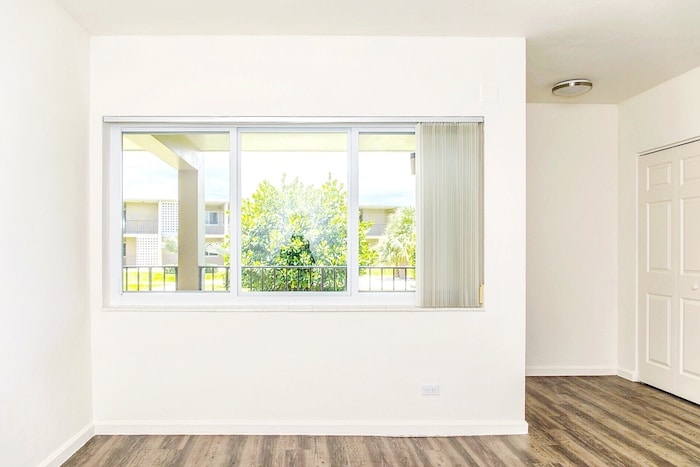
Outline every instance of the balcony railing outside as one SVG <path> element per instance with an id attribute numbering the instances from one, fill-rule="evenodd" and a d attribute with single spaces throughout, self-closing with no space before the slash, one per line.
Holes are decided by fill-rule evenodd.
<path id="1" fill-rule="evenodd" d="M 208 235 L 224 235 L 225 233 L 225 225 L 223 224 L 205 224 L 205 234 Z"/>
<path id="2" fill-rule="evenodd" d="M 415 291 L 416 285 L 416 272 L 415 267 L 409 266 L 394 266 L 390 267 L 382 266 L 360 266 L 359 291 L 364 292 L 390 292 Z"/>
<path id="3" fill-rule="evenodd" d="M 313 292 L 347 291 L 347 271 L 345 266 L 243 266 L 241 270 L 242 288 L 244 292 L 296 292 L 300 291 Z M 414 291 L 416 282 L 415 267 L 360 266 L 359 288 L 360 292 L 391 292 Z M 178 266 L 123 266 L 123 291 L 176 291 Z M 228 266 L 207 265 L 199 267 L 200 291 L 230 291 L 230 270 Z"/>
<path id="4" fill-rule="evenodd" d="M 347 290 L 347 272 L 345 266 L 243 266 L 241 270 L 243 291 L 249 292 L 288 291 L 292 292 L 301 291 L 314 291 L 323 292 Z"/>
<path id="5" fill-rule="evenodd" d="M 124 220 L 124 234 L 158 234 L 158 220 Z"/>
<path id="6" fill-rule="evenodd" d="M 177 290 L 177 266 L 123 266 L 123 276 L 122 281 L 123 287 L 123 291 L 173 291 Z"/>
<path id="7" fill-rule="evenodd" d="M 224 266 L 211 265 L 209 266 L 200 266 L 200 290 L 205 291 L 227 291 L 230 289 L 229 266 Z"/>

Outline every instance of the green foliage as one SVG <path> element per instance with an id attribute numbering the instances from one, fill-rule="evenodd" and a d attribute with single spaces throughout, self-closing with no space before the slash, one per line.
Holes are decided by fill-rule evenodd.
<path id="1" fill-rule="evenodd" d="M 170 253 L 178 253 L 178 236 L 170 236 L 162 239 L 162 243 L 161 247 L 165 250 Z"/>
<path id="2" fill-rule="evenodd" d="M 280 250 L 279 261 L 280 263 L 291 266 L 303 266 L 312 265 L 316 263 L 310 248 L 310 242 L 301 235 L 293 234 L 288 244 L 282 246 Z"/>
<path id="3" fill-rule="evenodd" d="M 241 264 L 243 268 L 242 284 L 245 289 L 258 291 L 283 290 L 347 290 L 347 194 L 343 183 L 329 177 L 321 186 L 305 185 L 296 177 L 290 182 L 283 177 L 278 187 L 267 181 L 261 182 L 251 196 L 242 200 L 241 209 Z M 372 223 L 362 222 L 360 226 L 360 262 L 364 264 L 377 258 L 377 253 L 370 249 L 366 234 Z"/>
<path id="4" fill-rule="evenodd" d="M 374 223 L 373 221 L 360 221 L 359 226 L 359 266 L 372 266 L 377 264 L 379 259 L 379 255 L 377 251 L 371 247 L 368 239 L 367 234 Z M 361 270 L 362 273 L 365 270 Z"/>
<path id="5" fill-rule="evenodd" d="M 415 232 L 415 207 L 400 207 L 389 217 L 385 232 L 378 246 L 379 254 L 381 260 L 383 264 L 397 266 L 415 266 L 416 233 Z"/>
<path id="6" fill-rule="evenodd" d="M 314 264 L 326 266 L 345 266 L 347 262 L 347 195 L 344 185 L 337 180 L 329 178 L 320 186 L 306 185 L 296 178 L 289 182 L 283 177 L 279 186 L 275 187 L 268 181 L 261 182 L 251 196 L 242 200 L 241 211 L 241 265 L 246 266 L 276 266 L 289 265 L 281 254 L 283 247 L 289 248 L 296 238 L 301 238 L 309 244 L 309 255 L 316 260 Z M 367 265 L 375 254 L 370 249 L 365 235 L 372 223 L 362 222 L 360 230 L 360 262 Z"/>

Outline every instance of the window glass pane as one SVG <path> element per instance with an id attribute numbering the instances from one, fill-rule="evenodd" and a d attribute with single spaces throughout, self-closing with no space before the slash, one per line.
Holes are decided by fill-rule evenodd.
<path id="1" fill-rule="evenodd" d="M 311 132 L 272 133 L 268 132 L 242 132 L 241 137 L 241 217 L 240 221 L 241 263 L 241 288 L 243 292 L 296 292 L 305 291 L 326 292 L 347 291 L 347 133 Z"/>
<path id="2" fill-rule="evenodd" d="M 359 142 L 359 233 L 359 291 L 415 291 L 415 258 L 416 233 L 415 228 L 415 134 L 361 134 Z"/>
<path id="3" fill-rule="evenodd" d="M 228 221 L 229 205 L 229 133 L 154 134 L 124 133 L 123 138 L 123 233 L 122 291 L 228 290 L 229 242 Z"/>
<path id="4" fill-rule="evenodd" d="M 219 223 L 219 212 L 217 211 L 206 211 L 205 214 L 205 224 L 208 226 L 218 225 Z"/>

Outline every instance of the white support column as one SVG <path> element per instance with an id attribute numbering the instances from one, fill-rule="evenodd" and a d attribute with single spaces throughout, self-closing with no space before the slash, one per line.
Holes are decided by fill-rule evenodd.
<path id="1" fill-rule="evenodd" d="M 200 286 L 199 279 L 199 266 L 204 264 L 205 238 L 204 215 L 205 210 L 204 195 L 204 170 L 198 170 L 178 169 L 178 223 L 179 227 L 178 238 L 178 290 L 199 290 Z"/>

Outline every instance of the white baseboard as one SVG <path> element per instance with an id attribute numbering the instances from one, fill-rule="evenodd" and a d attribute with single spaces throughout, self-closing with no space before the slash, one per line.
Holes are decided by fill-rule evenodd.
<path id="1" fill-rule="evenodd" d="M 630 381 L 636 382 L 639 381 L 639 376 L 637 372 L 633 370 L 624 369 L 622 368 L 618 368 L 617 373 L 617 375 L 621 377 Z"/>
<path id="2" fill-rule="evenodd" d="M 526 376 L 601 376 L 618 375 L 618 368 L 590 367 L 565 367 L 543 366 L 528 366 L 526 369 Z"/>
<path id="3" fill-rule="evenodd" d="M 340 422 L 308 422 L 304 421 L 296 422 L 283 421 L 277 422 L 241 421 L 120 421 L 105 420 L 95 422 L 95 434 L 122 435 L 157 435 L 178 434 L 201 435 L 337 435 L 406 437 L 499 435 L 526 434 L 529 427 L 524 420 L 502 421 L 436 421 L 432 422 L 414 421 L 390 423 L 354 421 Z"/>
<path id="4" fill-rule="evenodd" d="M 89 441 L 95 434 L 95 426 L 91 423 L 90 423 L 74 435 L 67 441 L 41 462 L 39 463 L 37 467 L 59 467 L 75 453 L 79 449 Z"/>

